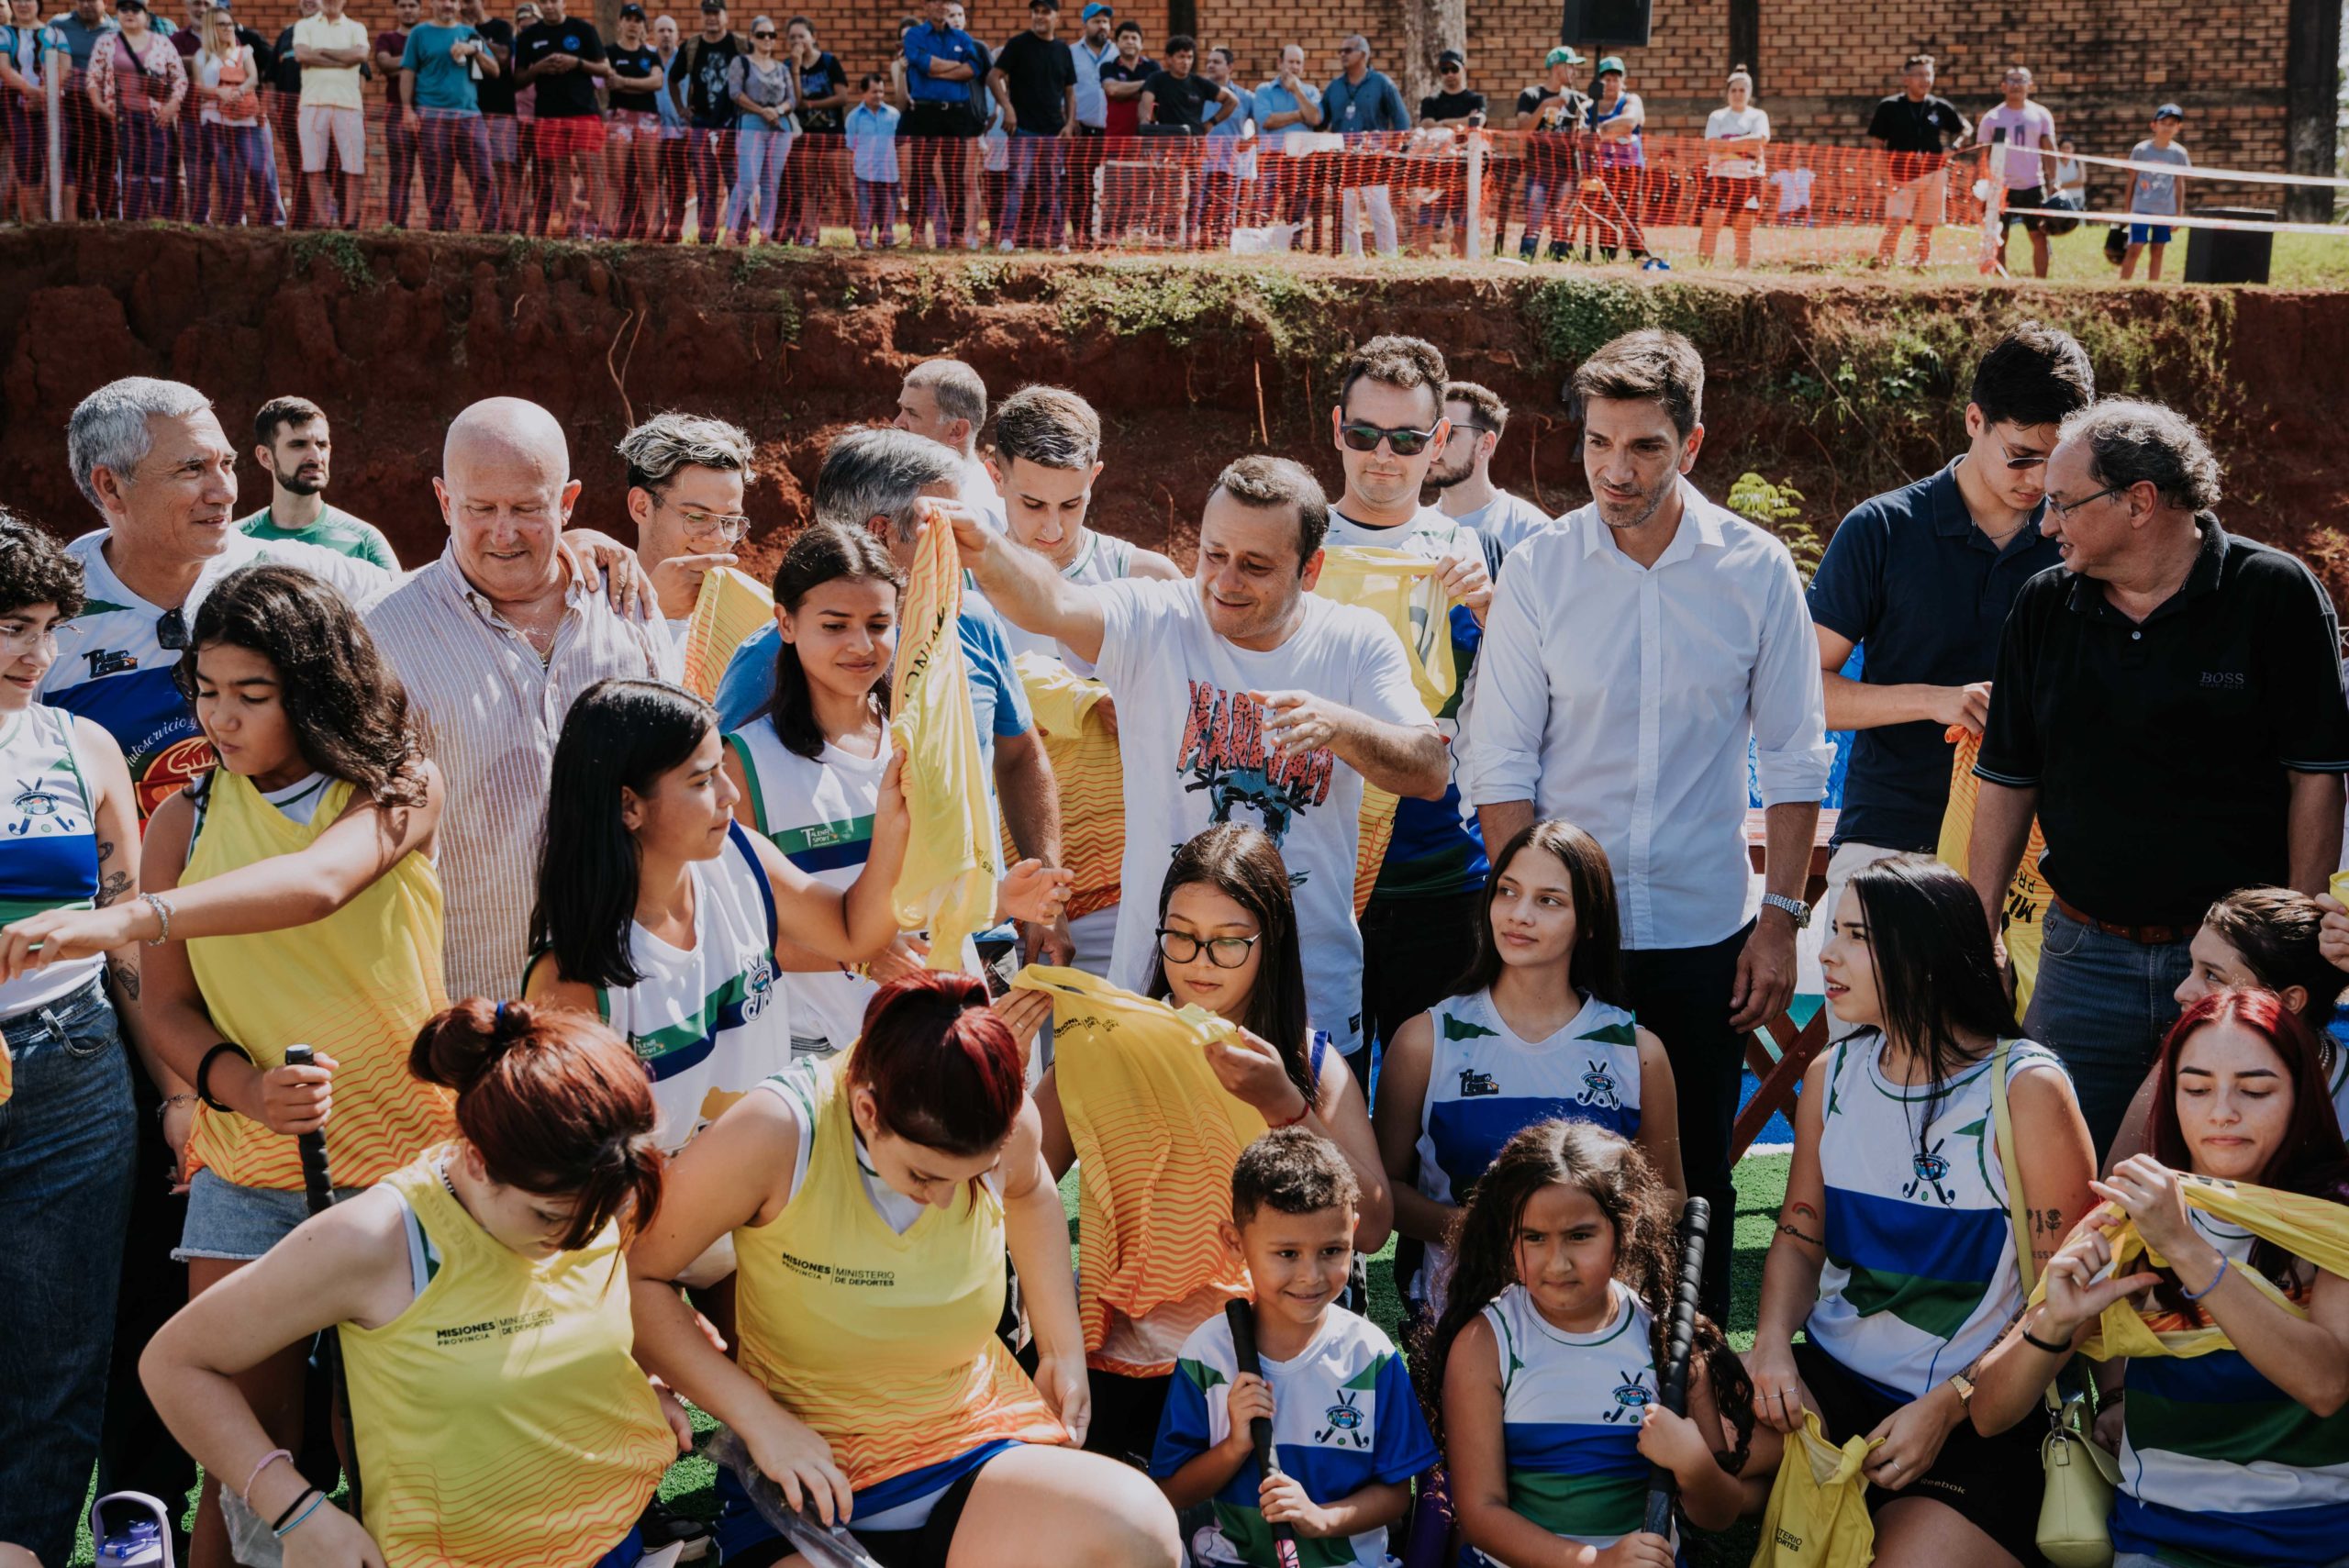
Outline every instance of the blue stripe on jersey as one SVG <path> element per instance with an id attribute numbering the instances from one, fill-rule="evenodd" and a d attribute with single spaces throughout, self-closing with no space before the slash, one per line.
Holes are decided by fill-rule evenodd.
<path id="1" fill-rule="evenodd" d="M 2132 1395 L 2143 1390 L 2174 1402 L 2205 1404 L 2239 1403 L 2268 1403 L 2289 1398 L 2238 1351 L 2219 1351 L 2198 1356 L 2132 1358 L 2127 1379 Z"/>
<path id="2" fill-rule="evenodd" d="M 955 1458 L 895 1476 L 852 1493 L 852 1518 L 872 1518 L 950 1486 L 1007 1449 L 1022 1446 L 1017 1440 L 1002 1439 L 982 1444 Z"/>
<path id="3" fill-rule="evenodd" d="M 41 701 L 95 720 L 114 738 L 126 754 L 134 782 L 140 780 L 155 757 L 176 742 L 200 735 L 188 705 L 173 680 L 170 664 L 50 689 Z"/>
<path id="4" fill-rule="evenodd" d="M 74 832 L 6 838 L 0 847 L 0 903 L 37 903 L 46 909 L 92 898 L 97 887 L 97 858 L 93 828 L 86 823 Z M 63 788 L 73 788 L 72 777 L 64 774 L 60 781 Z M 77 799 L 72 808 L 78 817 L 82 810 Z"/>
<path id="5" fill-rule="evenodd" d="M 1934 1204 L 1907 1202 L 1830 1185 L 1826 1189 L 1825 1231 L 1830 1257 L 1840 1263 L 1855 1264 L 1875 1272 L 1942 1281 L 1990 1282 L 1996 1273 L 2009 1236 L 2009 1218 L 2006 1210 L 1945 1208 Z"/>
<path id="6" fill-rule="evenodd" d="M 1639 1112 L 1618 1106 L 1582 1105 L 1563 1096 L 1492 1097 L 1436 1100 L 1428 1110 L 1428 1136 L 1438 1151 L 1441 1167 L 1465 1186 L 1487 1170 L 1508 1141 L 1522 1129 L 1550 1119 L 1584 1120 L 1631 1140 L 1638 1131 Z M 1465 1202 L 1464 1192 L 1454 1192 L 1453 1202 Z"/>
<path id="7" fill-rule="evenodd" d="M 1504 1421 L 1504 1443 L 1508 1468 L 1575 1475 L 1646 1475 L 1650 1462 L 1638 1452 L 1639 1422 L 1637 1412 L 1628 1411 L 1620 1426 Z"/>
<path id="8" fill-rule="evenodd" d="M 2188 1553 L 2196 1561 L 2251 1568 L 2287 1563 L 2323 1563 L 2338 1560 L 2349 1540 L 2349 1502 L 2252 1513 L 2195 1512 L 2162 1503 L 2149 1503 L 2122 1493 L 2115 1495 L 2110 1530 L 2115 1552 L 2134 1552 L 2174 1562 Z"/>
<path id="9" fill-rule="evenodd" d="M 789 852 L 787 857 L 795 867 L 810 875 L 817 875 L 829 871 L 858 867 L 867 863 L 871 846 L 869 840 L 857 840 Z"/>

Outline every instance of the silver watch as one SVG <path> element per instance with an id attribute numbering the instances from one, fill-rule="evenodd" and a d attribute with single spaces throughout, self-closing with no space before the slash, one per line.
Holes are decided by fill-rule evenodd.
<path id="1" fill-rule="evenodd" d="M 1781 909 L 1788 915 L 1797 930 L 1806 929 L 1811 921 L 1812 907 L 1809 903 L 1773 893 L 1765 893 L 1761 901 L 1763 905 Z"/>

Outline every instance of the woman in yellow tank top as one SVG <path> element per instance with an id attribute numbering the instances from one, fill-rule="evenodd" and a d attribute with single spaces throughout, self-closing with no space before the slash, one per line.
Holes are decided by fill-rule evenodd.
<path id="1" fill-rule="evenodd" d="M 640 1358 L 647 1368 L 729 1425 L 795 1507 L 804 1496 L 825 1520 L 842 1519 L 889 1568 L 1029 1568 L 1040 1556 L 1094 1568 L 1173 1568 L 1179 1556 L 1175 1518 L 1162 1495 L 1140 1472 L 1076 1450 L 1089 1418 L 1089 1395 L 1063 1211 L 1041 1155 L 1038 1114 L 1023 1091 L 1020 1051 L 974 977 L 926 973 L 890 983 L 872 1000 L 854 1051 L 776 1075 L 731 1108 L 674 1161 L 662 1207 L 630 1255 Z M 713 1348 L 669 1281 L 730 1231 L 738 1262 L 738 1362 Z M 785 1550 L 721 1473 L 718 1543 L 730 1568 L 776 1562 Z M 1005 1250 L 1019 1271 L 1041 1355 L 1032 1385 L 994 1333 L 1005 1297 Z"/>
<path id="2" fill-rule="evenodd" d="M 441 1012 L 416 1037 L 406 1061 L 419 1080 L 454 1091 L 458 1135 L 300 1227 L 281 1244 L 184 1308 L 150 1343 L 140 1372 L 157 1409 L 184 1448 L 280 1535 L 288 1568 L 629 1568 L 640 1551 L 635 1524 L 670 1462 L 690 1445 L 690 1424 L 635 1363 L 623 1250 L 637 1221 L 658 1205 L 662 1172 L 650 1080 L 627 1047 L 590 1016 L 475 999 Z M 241 1389 L 243 1376 L 336 1328 L 347 1373 L 364 1517 L 355 1520 L 325 1497 L 335 1477 L 305 1477 Z"/>
<path id="3" fill-rule="evenodd" d="M 403 689 L 350 604 L 325 582 L 292 566 L 258 565 L 227 575 L 199 606 L 177 674 L 220 764 L 153 812 L 144 848 L 141 897 L 100 909 L 57 912 L 37 933 L 47 961 L 145 941 L 140 1016 L 150 1048 L 190 1092 L 170 1095 L 164 1132 L 179 1149 L 190 1205 L 177 1257 L 188 1262 L 190 1296 L 200 1295 L 268 1251 L 306 1216 L 295 1135 L 323 1127 L 335 1180 L 355 1190 L 378 1181 L 453 1131 L 449 1095 L 410 1075 L 406 1053 L 420 1025 L 442 1006 L 441 891 L 430 857 L 443 801 L 438 769 L 418 753 Z M 246 1372 L 240 1385 L 277 1441 L 300 1447 L 305 1349 L 297 1347 Z M 196 1568 L 229 1562 L 214 1481 L 207 1475 L 190 1553 Z M 285 1066 L 286 1046 L 312 1045 L 316 1066 Z"/>

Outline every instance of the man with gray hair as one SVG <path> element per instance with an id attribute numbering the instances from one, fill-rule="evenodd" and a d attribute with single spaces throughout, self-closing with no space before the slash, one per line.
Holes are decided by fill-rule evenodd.
<path id="1" fill-rule="evenodd" d="M 2024 1030 L 2065 1061 L 2101 1160 L 2178 1008 L 2171 994 L 2191 967 L 2188 946 L 2210 904 L 2240 887 L 2279 884 L 2319 895 L 2340 860 L 2349 732 L 2336 616 L 2327 592 L 2297 557 L 2224 532 L 2216 516 L 2221 470 L 2202 438 L 2182 416 L 2158 405 L 2116 398 L 2070 415 L 2047 462 L 2042 534 L 2057 542 L 2063 562 L 2022 587 L 2006 622 L 1979 758 L 1969 873 L 1993 930 L 2035 814 L 2047 845 L 2038 868 L 2054 894 Z"/>
<path id="2" fill-rule="evenodd" d="M 1205 503 L 1194 582 L 1073 583 L 1045 560 L 958 508 L 954 527 L 963 562 L 1008 619 L 1095 664 L 1117 706 L 1127 823 L 1121 884 L 1136 895 L 1123 901 L 1111 963 L 1112 983 L 1140 991 L 1161 948 L 1156 897 L 1175 849 L 1208 828 L 1233 821 L 1261 828 L 1279 849 L 1295 889 L 1299 941 L 1313 959 L 1306 983 L 1312 1020 L 1350 1057 L 1363 1047 L 1362 939 L 1353 914 L 1360 808 L 1365 782 L 1399 795 L 1433 799 L 1444 794 L 1451 772 L 1444 742 L 1413 684 L 1401 641 L 1377 615 L 1309 592 L 1320 574 L 1330 508 L 1313 475 L 1293 462 L 1253 455 L 1226 467 Z M 1196 943 L 1167 954 L 1179 962 L 1197 956 Z M 1297 1113 L 1316 1129 L 1309 1100 Z"/>
<path id="3" fill-rule="evenodd" d="M 1341 73 L 1329 83 L 1322 95 L 1323 129 L 1350 138 L 1376 133 L 1401 133 L 1411 129 L 1410 118 L 1398 90 L 1387 76 L 1370 68 L 1371 49 L 1364 34 L 1349 35 L 1341 44 Z M 1378 252 L 1387 258 L 1398 254 L 1398 239 L 1388 183 L 1370 172 L 1383 170 L 1388 161 L 1378 152 L 1350 140 L 1345 163 L 1348 173 L 1341 177 L 1341 226 L 1343 251 L 1350 255 L 1361 255 L 1358 205 L 1368 211 Z"/>
<path id="4" fill-rule="evenodd" d="M 1005 527 L 1004 508 L 990 468 L 976 455 L 976 440 L 987 417 L 987 388 L 974 369 L 959 360 L 941 359 L 919 362 L 904 377 L 893 425 L 946 446 L 958 458 L 958 498 L 992 522 L 1000 532 Z"/>
<path id="5" fill-rule="evenodd" d="M 990 784 L 991 809 L 997 811 L 1020 855 L 1056 868 L 1063 862 L 1057 788 L 999 617 L 982 597 L 965 593 L 959 627 L 977 735 Z M 827 449 L 813 498 L 817 524 L 872 533 L 904 570 L 911 568 L 927 504 L 958 501 L 962 470 L 945 443 L 896 429 L 864 428 L 843 433 Z M 727 665 L 714 701 L 727 730 L 740 728 L 766 712 L 774 697 L 780 628 L 769 624 L 742 643 Z M 1072 952 L 1063 920 L 1030 935 L 1041 962 L 1065 963 Z"/>
<path id="6" fill-rule="evenodd" d="M 574 697 L 607 678 L 678 679 L 679 656 L 658 622 L 615 608 L 562 539 L 579 494 L 562 424 L 543 406 L 505 396 L 473 404 L 450 425 L 434 491 L 451 535 L 445 550 L 367 611 L 368 627 L 406 684 L 424 751 L 439 764 L 449 787 L 437 858 L 446 899 L 444 950 L 448 995 L 505 998 L 519 995 L 555 742 Z"/>
<path id="7" fill-rule="evenodd" d="M 626 506 L 637 530 L 636 560 L 653 584 L 662 616 L 682 649 L 706 572 L 736 564 L 736 550 L 747 536 L 749 521 L 743 511 L 753 447 L 746 431 L 722 420 L 672 411 L 658 414 L 627 432 L 617 448 L 627 467 Z"/>

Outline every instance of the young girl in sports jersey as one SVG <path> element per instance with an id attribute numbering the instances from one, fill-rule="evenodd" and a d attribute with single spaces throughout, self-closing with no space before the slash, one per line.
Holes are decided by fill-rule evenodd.
<path id="1" fill-rule="evenodd" d="M 1241 1027 L 1240 1043 L 1209 1047 L 1209 1062 L 1225 1090 L 1259 1112 L 1269 1128 L 1301 1125 L 1335 1144 L 1360 1185 L 1355 1247 L 1365 1257 L 1382 1247 L 1391 1224 L 1391 1204 L 1360 1089 L 1342 1057 L 1308 1020 L 1303 966 L 1287 873 L 1271 839 L 1251 826 L 1226 824 L 1208 828 L 1174 852 L 1159 896 L 1158 960 L 1146 993 L 1177 1006 L 1197 1006 Z M 1232 1290 L 1208 1282 L 1197 1292 L 1131 1319 L 1113 1308 L 1105 1342 L 1086 1358 L 1094 1372 L 1094 1420 L 1085 1440 L 1091 1450 L 1144 1466 L 1150 1460 L 1177 1352 L 1194 1329 L 1221 1311 Z M 1237 1280 L 1242 1270 L 1219 1234 L 1232 1173 L 1229 1165 L 1213 1170 L 1169 1140 L 1164 1162 L 1201 1186 L 1195 1232 L 1158 1238 L 1165 1249 L 1224 1260 L 1214 1279 Z M 1075 1145 L 1053 1070 L 1047 1070 L 1036 1090 L 1046 1162 L 1056 1181 L 1075 1161 Z M 1039 992 L 1015 992 L 1002 1003 L 1005 1018 L 1021 1037 L 1050 1017 L 1051 1000 Z M 1157 1136 L 1147 1118 L 1119 1124 L 1119 1137 Z"/>
<path id="2" fill-rule="evenodd" d="M 1402 1026 L 1383 1062 L 1376 1126 L 1386 1171 L 1395 1184 L 1397 1229 L 1428 1247 L 1425 1267 L 1399 1283 L 1430 1316 L 1442 1310 L 1446 1238 L 1461 1213 L 1461 1201 L 1507 1141 L 1524 1127 L 1556 1117 L 1589 1121 L 1636 1141 L 1677 1202 L 1685 1195 L 1672 1068 L 1658 1040 L 1633 1021 L 1621 979 L 1619 918 L 1612 875 L 1603 850 L 1586 831 L 1562 821 L 1545 819 L 1520 830 L 1496 858 L 1475 935 L 1476 959 L 1450 998 Z"/>
<path id="3" fill-rule="evenodd" d="M 1139 1473 L 1070 1446 L 1085 1432 L 1089 1399 L 1063 1210 L 1041 1154 L 1039 1116 L 1022 1089 L 1022 1053 L 976 977 L 926 972 L 885 985 L 871 1004 L 854 1052 L 791 1065 L 733 1106 L 672 1163 L 662 1207 L 631 1252 L 640 1359 L 661 1378 L 730 1427 L 795 1507 L 804 1496 L 825 1520 L 841 1519 L 891 1568 L 1019 1568 L 1044 1558 L 1097 1568 L 1172 1568 L 1179 1557 L 1174 1517 L 1157 1489 Z M 737 1360 L 713 1347 L 669 1282 L 729 1231 L 737 1259 Z M 719 1543 L 730 1568 L 775 1562 L 785 1551 L 722 1475 Z M 1040 1360 L 1032 1384 L 994 1332 L 1005 1303 L 1007 1248 L 1034 1328 Z"/>
<path id="4" fill-rule="evenodd" d="M 1983 1438 L 1965 1418 L 1977 1362 L 2022 1307 L 2026 1295 L 2009 1204 L 2010 1184 L 2020 1183 L 2034 1266 L 2042 1265 L 2092 1202 L 2093 1151 L 2067 1076 L 2050 1051 L 2014 1036 L 2013 1016 L 1977 901 L 1963 875 L 1923 855 L 1900 855 L 1855 873 L 1820 951 L 1828 1007 L 1860 1031 L 1825 1051 L 1805 1074 L 1796 1118 L 1797 1143 L 1777 1231 L 1767 1253 L 1756 1340 L 1749 1356 L 1755 1417 L 1780 1432 L 1793 1432 L 1815 1411 L 1830 1440 L 1879 1440 L 1865 1467 L 1878 1562 L 1887 1568 L 2038 1562 L 2034 1535 L 2043 1483 L 2037 1432 Z M 1992 1077 L 2002 1047 L 2014 1148 L 2000 1146 Z"/>
<path id="5" fill-rule="evenodd" d="M 418 753 L 403 689 L 346 598 L 299 567 L 260 564 L 227 575 L 199 608 L 177 674 L 219 763 L 157 807 L 148 826 L 139 900 L 30 923 L 47 958 L 144 941 L 142 1026 L 155 1052 L 194 1094 L 167 1106 L 166 1133 L 180 1140 L 189 1198 L 178 1257 L 188 1262 L 190 1296 L 199 1296 L 268 1251 L 307 1216 L 295 1136 L 323 1127 L 334 1179 L 353 1191 L 378 1181 L 453 1130 L 449 1096 L 408 1073 L 406 1048 L 442 1001 L 442 895 L 430 856 L 442 804 L 438 770 Z M 294 1347 L 243 1372 L 239 1386 L 278 1441 L 299 1446 L 306 1347 Z M 201 1566 L 228 1562 L 214 1478 L 207 1475 L 191 1553 Z M 312 1045 L 315 1066 L 285 1065 L 286 1046 Z"/>
<path id="6" fill-rule="evenodd" d="M 82 566 L 39 528 L 0 512 L 0 919 L 18 922 L 0 936 L 0 1111 L 9 1128 L 0 1150 L 0 1382 L 12 1395 L 0 1400 L 0 1540 L 22 1544 L 45 1562 L 65 1562 L 74 1544 L 76 1512 L 96 1455 L 137 1143 L 141 1139 L 126 1047 L 139 979 L 137 944 L 53 954 L 46 968 L 29 967 L 24 951 L 50 911 L 109 904 L 136 895 L 139 872 L 138 814 L 128 771 L 117 744 L 96 721 L 34 702 L 39 684 L 59 657 L 55 629 L 83 608 Z"/>
<path id="7" fill-rule="evenodd" d="M 1635 1145 L 1586 1120 L 1549 1119 L 1515 1133 L 1492 1160 L 1454 1228 L 1455 1256 L 1445 1306 L 1422 1351 L 1421 1388 L 1438 1423 L 1454 1513 L 1468 1547 L 1463 1565 L 1545 1562 L 1672 1568 L 1674 1543 L 1642 1530 L 1651 1462 L 1675 1473 L 1684 1512 L 1700 1529 L 1721 1529 L 1736 1518 L 1743 1499 L 1737 1475 L 1757 1446 L 1765 1471 L 1775 1459 L 1775 1438 L 1754 1443 L 1750 1380 L 1716 1324 L 1697 1318 L 1684 1417 L 1664 1410 L 1658 1399 L 1678 1263 L 1674 1218 L 1681 1200 Z"/>
<path id="8" fill-rule="evenodd" d="M 714 709 L 683 689 L 651 680 L 605 680 L 581 693 L 566 717 L 551 767 L 550 808 L 532 930 L 534 958 L 524 994 L 531 1000 L 584 1008 L 604 1018 L 636 1051 L 654 1079 L 664 1150 L 676 1151 L 735 1095 L 791 1062 L 789 1006 L 775 984 L 775 951 L 785 939 L 836 962 L 852 962 L 885 950 L 897 930 L 890 895 L 907 843 L 908 816 L 894 766 L 877 780 L 871 861 L 845 890 L 820 884 L 732 817 L 739 789 L 727 771 Z"/>
<path id="9" fill-rule="evenodd" d="M 639 1063 L 607 1029 L 579 1014 L 473 998 L 433 1017 L 415 1038 L 406 1063 L 418 1080 L 454 1095 L 456 1135 L 297 1228 L 281 1245 L 183 1308 L 148 1346 L 140 1373 L 158 1411 L 190 1454 L 280 1534 L 288 1568 L 534 1563 L 628 1568 L 640 1555 L 634 1523 L 691 1432 L 683 1410 L 659 1394 L 634 1360 L 623 1247 L 661 1197 L 662 1167 L 651 1088 Z M 325 1496 L 335 1477 L 305 1475 L 243 1388 L 250 1370 L 309 1345 L 323 1329 L 337 1329 L 347 1377 L 363 1516 L 355 1519 Z"/>
<path id="10" fill-rule="evenodd" d="M 2035 1440 L 2040 1395 L 2109 1306 L 2135 1296 L 2154 1331 L 2217 1328 L 2232 1344 L 2194 1357 L 2135 1356 L 2107 1365 L 2099 1435 L 2119 1441 L 2121 1481 L 2110 1520 L 2116 1568 L 2188 1562 L 2213 1568 L 2349 1563 L 2349 1281 L 2183 1200 L 2177 1172 L 2341 1202 L 2349 1196 L 2343 1140 L 2330 1103 L 2314 1033 L 2271 992 L 2220 991 L 2195 1002 L 2168 1034 L 2159 1064 L 2150 1152 L 2131 1157 L 2093 1190 L 2123 1213 L 2165 1265 L 2111 1278 L 2113 1213 L 2102 1209 L 2062 1247 L 2046 1269 L 2046 1296 L 1985 1361 L 1972 1416 L 1983 1431 L 2017 1430 Z M 2288 1309 L 2255 1285 L 2255 1274 L 2294 1304 Z"/>

